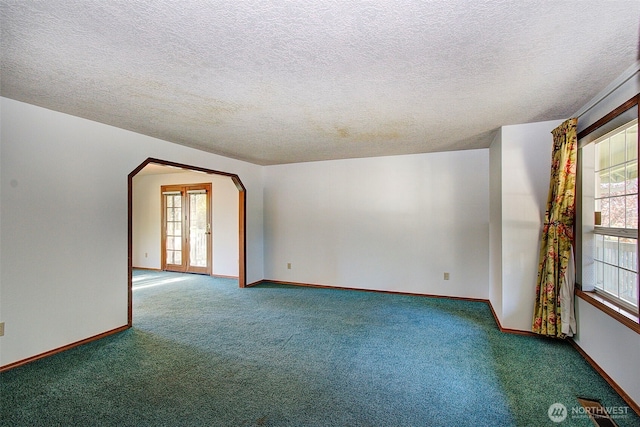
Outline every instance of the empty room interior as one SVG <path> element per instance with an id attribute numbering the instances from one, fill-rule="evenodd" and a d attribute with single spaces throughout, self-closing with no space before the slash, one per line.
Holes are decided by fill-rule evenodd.
<path id="1" fill-rule="evenodd" d="M 640 2 L 634 1 L 324 1 L 18 1 L 0 1 L 0 425 L 592 425 L 604 417 L 618 425 L 640 425 L 640 338 L 638 276 L 638 102 L 640 98 Z"/>

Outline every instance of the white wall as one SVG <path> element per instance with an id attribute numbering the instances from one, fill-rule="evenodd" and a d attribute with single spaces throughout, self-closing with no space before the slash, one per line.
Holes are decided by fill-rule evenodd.
<path id="1" fill-rule="evenodd" d="M 212 216 L 213 228 L 212 232 L 213 240 L 213 274 L 225 276 L 239 276 L 239 270 L 239 192 L 232 180 L 221 176 L 214 176 L 213 187 L 213 203 Z"/>
<path id="2" fill-rule="evenodd" d="M 489 184 L 488 179 L 489 151 L 484 149 L 467 151 L 270 166 L 265 168 L 265 275 L 267 279 L 345 287 L 479 298 L 488 299 Z M 443 280 L 443 272 L 450 272 L 450 281 Z"/>
<path id="3" fill-rule="evenodd" d="M 632 331 L 603 312 L 577 297 L 576 304 L 577 335 L 573 339 L 639 406 L 640 404 L 640 371 L 638 367 L 637 360 L 640 353 L 640 335 Z M 579 117 L 578 130 L 584 129 L 635 95 L 640 92 L 640 75 L 638 71 L 638 62 L 634 70 L 618 78 L 613 87 L 619 86 L 612 93 L 593 105 L 590 109 Z"/>
<path id="4" fill-rule="evenodd" d="M 532 321 L 539 257 L 540 239 L 549 189 L 553 138 L 550 132 L 564 121 L 557 120 L 523 125 L 503 126 L 502 131 L 502 186 L 503 290 L 502 323 L 503 327 L 530 331 Z"/>
<path id="5" fill-rule="evenodd" d="M 492 239 L 500 240 L 491 242 L 492 254 L 492 285 L 491 300 L 501 324 L 503 328 L 529 331 L 531 327 L 536 284 L 541 231 L 549 189 L 552 144 L 553 140 L 551 131 L 560 124 L 562 120 L 551 121 L 519 125 L 503 126 L 490 148 L 492 161 L 491 165 L 492 191 L 491 197 L 492 227 L 500 228 L 491 232 Z"/>
<path id="6" fill-rule="evenodd" d="M 640 354 L 640 335 L 580 298 L 576 298 L 576 314 L 578 334 L 573 339 L 637 404 L 640 404 L 640 372 L 638 368 L 638 354 Z"/>
<path id="7" fill-rule="evenodd" d="M 162 185 L 197 183 L 212 183 L 212 209 L 213 263 L 212 268 L 213 274 L 228 276 L 238 276 L 238 238 L 239 212 L 238 205 L 239 193 L 231 178 L 219 175 L 211 175 L 194 172 L 151 175 L 137 175 L 133 180 L 133 267 L 161 269 L 161 198 L 160 189 Z"/>
<path id="8" fill-rule="evenodd" d="M 247 279 L 249 283 L 263 278 L 262 204 L 262 172 L 259 166 L 203 152 L 109 126 L 11 100 L 2 97 L 1 159 L 0 180 L 2 187 L 0 232 L 2 257 L 0 261 L 1 313 L 6 326 L 0 356 L 0 367 L 122 326 L 127 323 L 127 175 L 146 159 L 150 157 L 237 174 L 247 188 Z"/>
<path id="9" fill-rule="evenodd" d="M 489 300 L 496 315 L 500 320 L 502 316 L 502 141 L 502 131 L 500 128 L 490 146 L 490 169 L 489 173 L 490 185 L 490 245 L 489 250 L 490 254 L 489 291 Z"/>

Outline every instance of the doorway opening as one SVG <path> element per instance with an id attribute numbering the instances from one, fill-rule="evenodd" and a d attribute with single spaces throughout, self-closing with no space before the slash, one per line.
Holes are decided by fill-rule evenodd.
<path id="1" fill-rule="evenodd" d="M 162 238 L 162 262 L 161 269 L 165 270 L 208 274 L 212 274 L 211 249 L 211 213 L 202 207 L 211 204 L 208 200 L 211 196 L 211 185 L 201 184 L 186 184 L 171 186 L 163 186 L 161 191 L 162 201 L 162 226 L 164 230 Z M 148 158 L 128 175 L 128 326 L 132 326 L 133 268 L 133 221 L 134 191 L 133 178 L 147 167 L 172 168 L 177 170 L 222 176 L 230 178 L 238 192 L 238 284 L 240 288 L 246 287 L 246 189 L 238 176 L 234 174 L 152 158 Z M 166 235 L 168 215 L 172 215 L 170 235 Z M 180 221 L 175 221 L 175 214 L 180 211 Z M 210 248 L 206 251 L 202 250 L 206 247 Z"/>

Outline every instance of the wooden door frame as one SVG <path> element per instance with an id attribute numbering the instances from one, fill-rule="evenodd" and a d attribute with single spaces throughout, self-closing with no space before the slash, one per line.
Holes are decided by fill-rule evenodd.
<path id="1" fill-rule="evenodd" d="M 161 185 L 160 193 L 161 197 L 161 269 L 163 270 L 196 273 L 201 274 L 212 275 L 213 267 L 213 263 L 212 254 L 213 250 L 212 229 L 212 218 L 211 216 L 213 195 L 211 183 L 187 183 L 179 184 Z M 180 191 L 182 199 L 183 207 L 187 215 L 189 215 L 190 204 L 186 197 L 189 193 L 189 189 L 205 189 L 207 196 L 207 213 L 206 218 L 209 225 L 209 230 L 207 238 L 207 268 L 198 267 L 199 271 L 189 271 L 188 267 L 190 256 L 190 246 L 185 244 L 183 249 L 182 266 L 181 270 L 167 268 L 166 257 L 166 200 L 164 196 L 165 191 Z M 185 237 L 189 235 L 187 226 L 183 223 L 182 235 Z"/>
<path id="2" fill-rule="evenodd" d="M 246 281 L 246 189 L 238 175 L 230 173 L 158 159 L 154 158 L 148 158 L 143 162 L 128 175 L 128 326 L 131 327 L 133 314 L 132 301 L 133 294 L 132 289 L 133 253 L 133 178 L 146 166 L 151 163 L 210 174 L 230 177 L 238 190 L 239 194 L 239 229 L 239 258 L 238 283 L 240 288 L 245 288 L 247 284 Z"/>

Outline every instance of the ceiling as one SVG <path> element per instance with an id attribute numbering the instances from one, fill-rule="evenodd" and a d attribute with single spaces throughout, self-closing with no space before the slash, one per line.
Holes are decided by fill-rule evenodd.
<path id="1" fill-rule="evenodd" d="M 0 0 L 1 35 L 0 92 L 3 96 L 233 158 L 264 165 L 332 159 L 447 151 L 488 147 L 499 126 L 565 118 L 573 114 L 638 59 L 640 1 L 610 0 L 557 1 L 485 0 L 410 1 L 393 0 L 204 1 Z"/>

